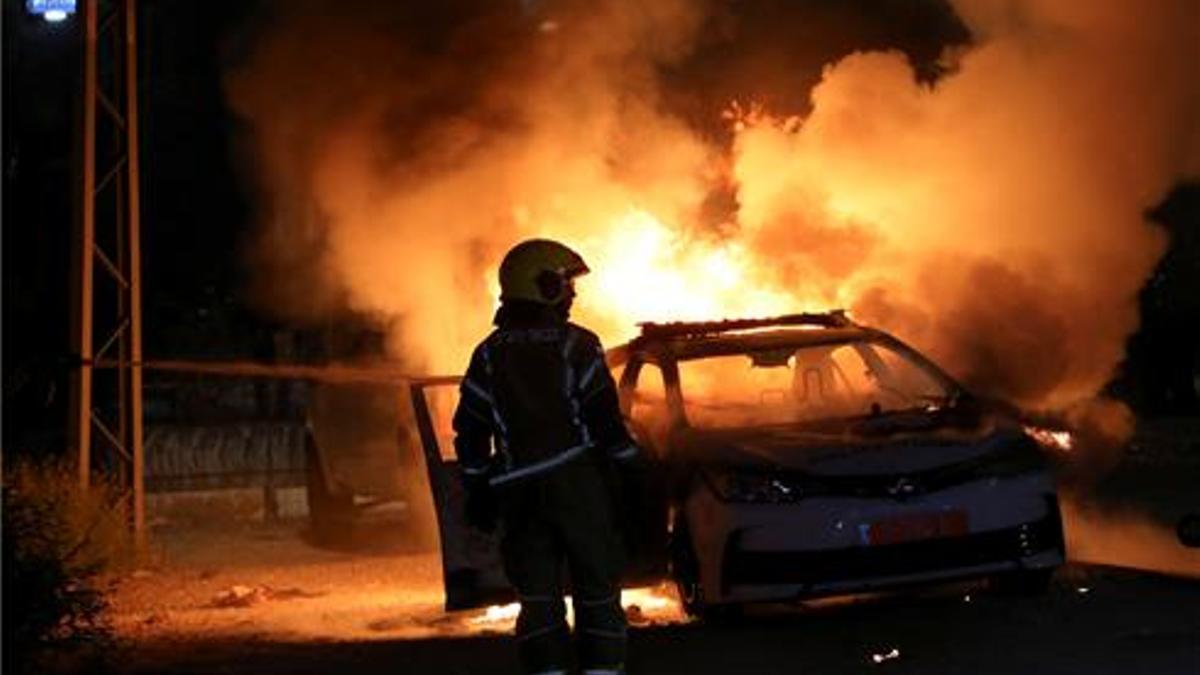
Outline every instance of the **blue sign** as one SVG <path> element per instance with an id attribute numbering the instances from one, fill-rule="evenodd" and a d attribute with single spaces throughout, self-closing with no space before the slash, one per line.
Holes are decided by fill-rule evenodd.
<path id="1" fill-rule="evenodd" d="M 26 0 L 26 8 L 29 13 L 50 17 L 56 15 L 62 17 L 76 12 L 76 0 Z"/>

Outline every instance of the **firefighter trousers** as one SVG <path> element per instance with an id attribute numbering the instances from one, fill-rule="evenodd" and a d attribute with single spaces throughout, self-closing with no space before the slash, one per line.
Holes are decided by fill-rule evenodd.
<path id="1" fill-rule="evenodd" d="M 500 496 L 504 527 L 502 554 L 506 573 L 522 604 L 515 631 L 522 665 L 527 673 L 563 673 L 569 664 L 570 636 L 565 618 L 564 593 L 564 568 L 569 575 L 574 612 L 579 665 L 584 673 L 606 674 L 622 672 L 626 648 L 626 621 L 620 602 L 619 578 L 624 560 L 623 547 L 614 520 L 613 497 L 601 461 L 586 455 L 517 486 L 504 488 Z"/>

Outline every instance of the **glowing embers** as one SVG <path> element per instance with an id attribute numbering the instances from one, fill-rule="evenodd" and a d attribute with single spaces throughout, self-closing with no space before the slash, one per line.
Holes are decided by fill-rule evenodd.
<path id="1" fill-rule="evenodd" d="M 621 595 L 621 604 L 625 611 L 628 622 L 633 625 L 657 624 L 684 621 L 684 615 L 677 599 L 667 586 L 658 586 L 624 590 Z M 504 605 L 493 605 L 465 621 L 469 626 L 493 630 L 511 628 L 520 610 L 518 602 Z M 567 608 L 567 622 L 573 625 L 573 611 L 568 597 Z"/>
<path id="2" fill-rule="evenodd" d="M 515 620 L 519 613 L 520 607 L 519 603 L 515 602 L 504 605 L 494 605 L 487 607 L 483 613 L 467 620 L 467 623 L 471 625 L 490 625 L 511 622 Z"/>
<path id="3" fill-rule="evenodd" d="M 1024 431 L 1045 448 L 1063 453 L 1069 453 L 1075 448 L 1075 439 L 1071 432 L 1064 430 L 1054 430 L 1031 426 L 1025 426 Z"/>

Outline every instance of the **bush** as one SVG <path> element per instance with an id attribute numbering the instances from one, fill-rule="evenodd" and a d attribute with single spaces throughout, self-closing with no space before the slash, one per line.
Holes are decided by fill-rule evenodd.
<path id="1" fill-rule="evenodd" d="M 68 462 L 55 461 L 36 463 L 23 461 L 5 474 L 3 484 L 3 579 L 4 611 L 3 624 L 5 673 L 32 669 L 35 661 L 46 655 L 62 658 L 66 654 L 87 652 L 89 647 L 104 649 L 110 644 L 111 632 L 105 617 L 107 603 L 100 585 L 101 574 L 131 560 L 131 540 L 120 509 L 114 508 L 113 491 L 103 484 L 84 491 L 80 489 L 74 469 Z"/>

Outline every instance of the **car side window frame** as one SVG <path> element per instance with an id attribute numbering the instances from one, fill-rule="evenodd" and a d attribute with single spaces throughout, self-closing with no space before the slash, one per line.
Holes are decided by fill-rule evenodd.
<path id="1" fill-rule="evenodd" d="M 678 362 L 674 355 L 668 354 L 662 359 L 664 383 L 667 389 L 667 397 L 669 413 L 669 434 L 673 434 L 682 430 L 692 429 L 691 422 L 688 418 L 684 401 Z"/>
<path id="2" fill-rule="evenodd" d="M 640 374 L 644 361 L 640 354 L 634 354 L 629 356 L 617 385 L 619 407 L 623 417 L 631 419 L 634 392 L 636 388 L 637 379 Z"/>
<path id="3" fill-rule="evenodd" d="M 947 389 L 948 394 L 952 398 L 969 397 L 968 391 L 955 379 L 947 373 L 936 363 L 927 357 L 921 352 L 895 337 L 878 331 L 872 331 L 872 335 L 865 341 L 870 344 L 890 350 L 911 361 L 935 381 Z"/>
<path id="4" fill-rule="evenodd" d="M 630 355 L 618 385 L 619 401 L 622 414 L 632 428 L 641 427 L 642 437 L 641 441 L 662 446 L 651 449 L 656 454 L 666 452 L 670 435 L 679 427 L 679 418 L 677 412 L 681 405 L 677 375 L 670 360 L 664 360 L 657 354 L 643 352 Z M 663 397 L 663 409 L 666 415 L 663 425 L 656 430 L 643 424 L 633 416 L 634 399 L 639 383 L 656 388 L 656 393 L 661 393 Z M 654 378 L 660 385 L 647 385 L 642 380 L 650 370 L 646 366 L 652 366 L 658 377 Z"/>
<path id="5" fill-rule="evenodd" d="M 675 358 L 662 358 L 660 366 L 662 373 L 667 402 L 668 416 L 668 433 L 673 433 L 689 426 L 684 407 L 678 367 Z"/>

